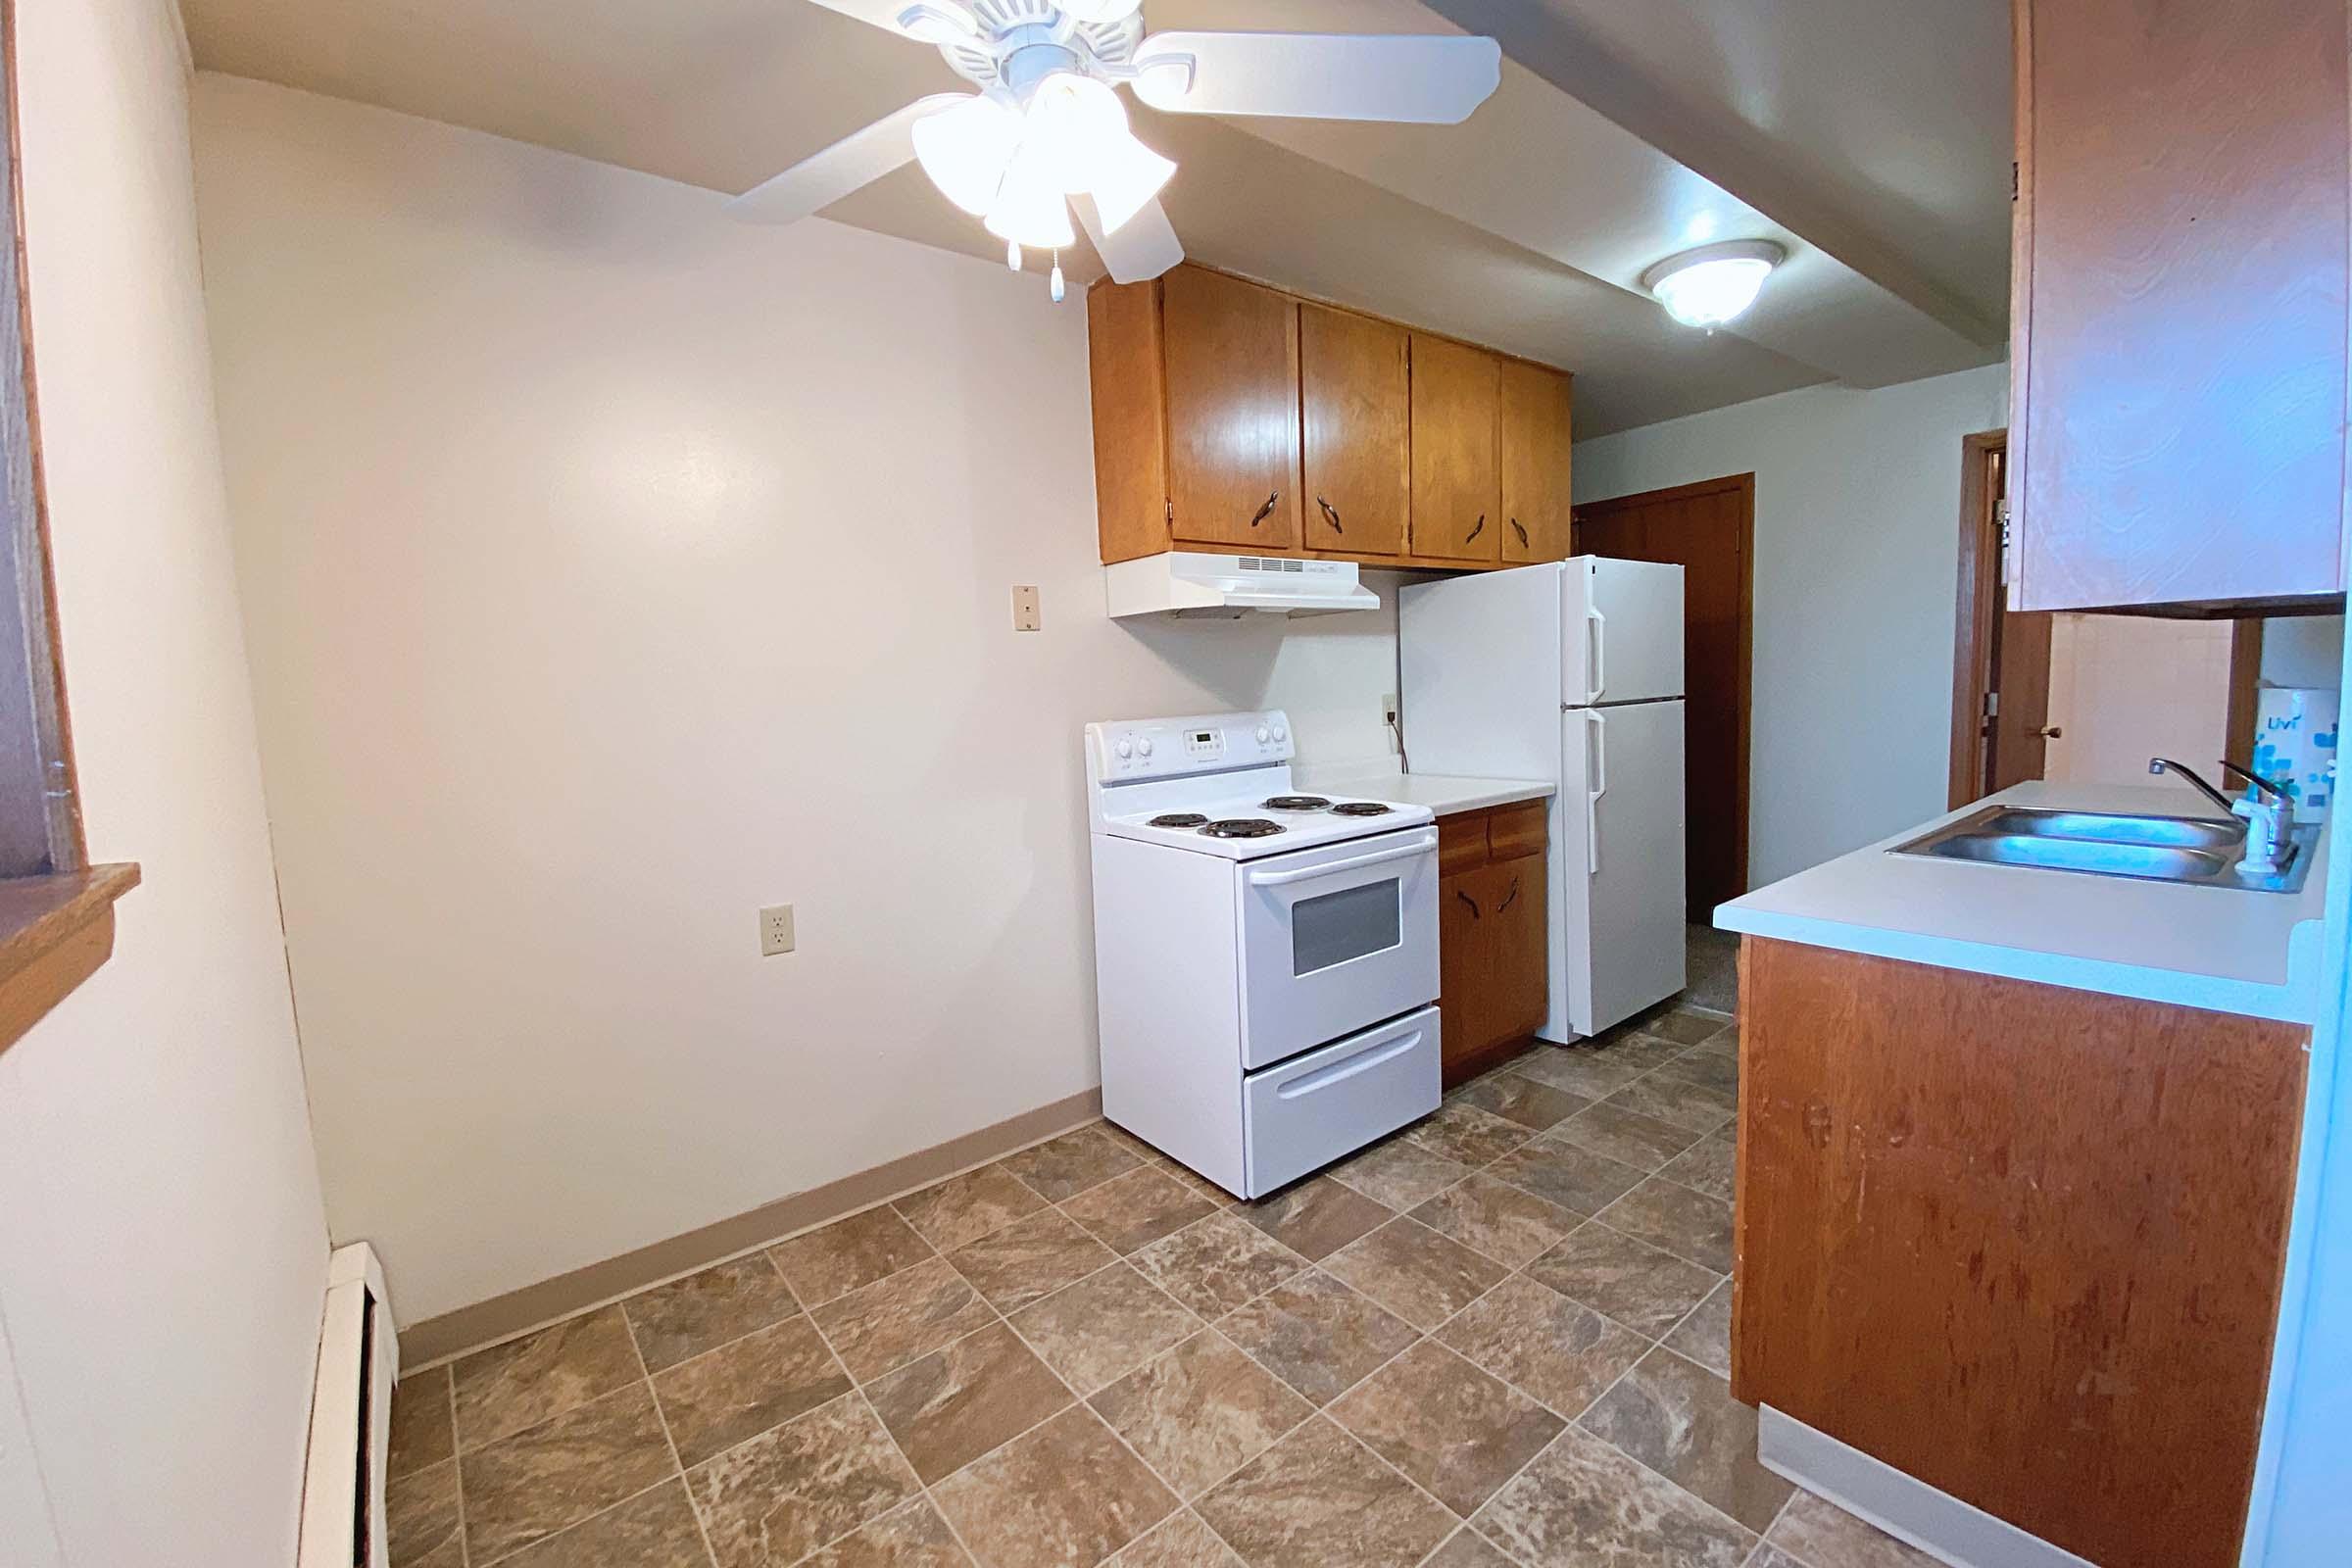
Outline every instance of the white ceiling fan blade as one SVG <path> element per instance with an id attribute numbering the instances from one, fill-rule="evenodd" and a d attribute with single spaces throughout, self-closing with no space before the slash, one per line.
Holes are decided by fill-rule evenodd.
<path id="1" fill-rule="evenodd" d="M 818 5 L 842 15 L 905 36 L 917 36 L 928 42 L 946 43 L 955 32 L 976 37 L 978 28 L 962 0 L 813 0 Z M 902 20 L 911 12 L 917 13 L 913 27 L 902 25 Z"/>
<path id="2" fill-rule="evenodd" d="M 1455 124 L 1466 118 L 1494 91 L 1499 81 L 1500 47 L 1490 37 L 1442 34 L 1374 35 L 1168 31 L 1149 35 L 1136 54 L 1136 96 L 1155 109 L 1180 112 Z"/>
<path id="3" fill-rule="evenodd" d="M 913 126 L 921 120 L 968 101 L 970 95 L 950 93 L 927 96 L 831 145 L 727 203 L 727 214 L 749 222 L 789 223 L 810 215 L 914 160 Z"/>
<path id="4" fill-rule="evenodd" d="M 1113 281 L 1126 284 L 1159 276 L 1185 259 L 1183 249 L 1158 200 L 1148 202 L 1114 231 L 1103 233 L 1093 197 L 1081 194 L 1070 199 L 1084 229 Z"/>

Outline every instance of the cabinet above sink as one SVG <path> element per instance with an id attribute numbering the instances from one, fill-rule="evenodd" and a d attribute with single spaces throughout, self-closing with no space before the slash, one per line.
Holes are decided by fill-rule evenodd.
<path id="1" fill-rule="evenodd" d="M 1177 551 L 1349 561 L 1380 566 L 1472 571 L 1568 557 L 1572 376 L 1556 369 L 1188 264 L 1147 283 L 1099 283 L 1089 294 L 1090 354 L 1101 550 L 1105 564 Z"/>

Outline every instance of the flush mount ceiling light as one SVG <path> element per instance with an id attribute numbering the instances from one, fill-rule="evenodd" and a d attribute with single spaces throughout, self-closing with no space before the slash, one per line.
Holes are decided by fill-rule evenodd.
<path id="1" fill-rule="evenodd" d="M 1007 263 L 1019 268 L 1021 247 L 1054 251 L 1074 243 L 1073 213 L 1115 281 L 1156 277 L 1184 255 L 1157 198 L 1177 167 L 1134 136 L 1119 86 L 1162 112 L 1355 120 L 1440 124 L 1459 122 L 1496 89 L 1500 53 L 1494 39 L 1450 34 L 1373 35 L 1167 31 L 1147 35 L 1137 0 L 817 0 L 818 5 L 937 48 L 976 92 L 928 96 L 858 131 L 735 199 L 731 212 L 757 221 L 795 222 L 914 160 L 948 199 L 1007 244 Z"/>
<path id="2" fill-rule="evenodd" d="M 1710 330 L 1737 318 L 1753 303 L 1769 273 L 1786 259 L 1787 251 L 1777 243 L 1759 240 L 1736 240 L 1707 245 L 1669 258 L 1648 269 L 1640 280 L 1679 322 Z"/>

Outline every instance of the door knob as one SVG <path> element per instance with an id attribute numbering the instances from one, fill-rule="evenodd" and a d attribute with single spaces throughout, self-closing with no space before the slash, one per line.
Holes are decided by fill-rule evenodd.
<path id="1" fill-rule="evenodd" d="M 2035 731 L 2036 735 L 2046 739 L 2059 739 L 2063 737 L 2062 727 L 2052 725 L 2041 727 Z"/>

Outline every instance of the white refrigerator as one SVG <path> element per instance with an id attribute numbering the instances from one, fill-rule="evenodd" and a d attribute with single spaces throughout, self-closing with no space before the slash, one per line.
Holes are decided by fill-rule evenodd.
<path id="1" fill-rule="evenodd" d="M 1566 561 L 1408 585 L 1399 593 L 1399 664 L 1406 761 L 1416 773 L 1544 779 L 1558 785 L 1549 812 L 1549 1007 L 1543 1038 L 1563 1043 L 1595 1034 L 1683 990 L 1687 980 L 1684 572 L 1678 565 L 1580 557 Z"/>

